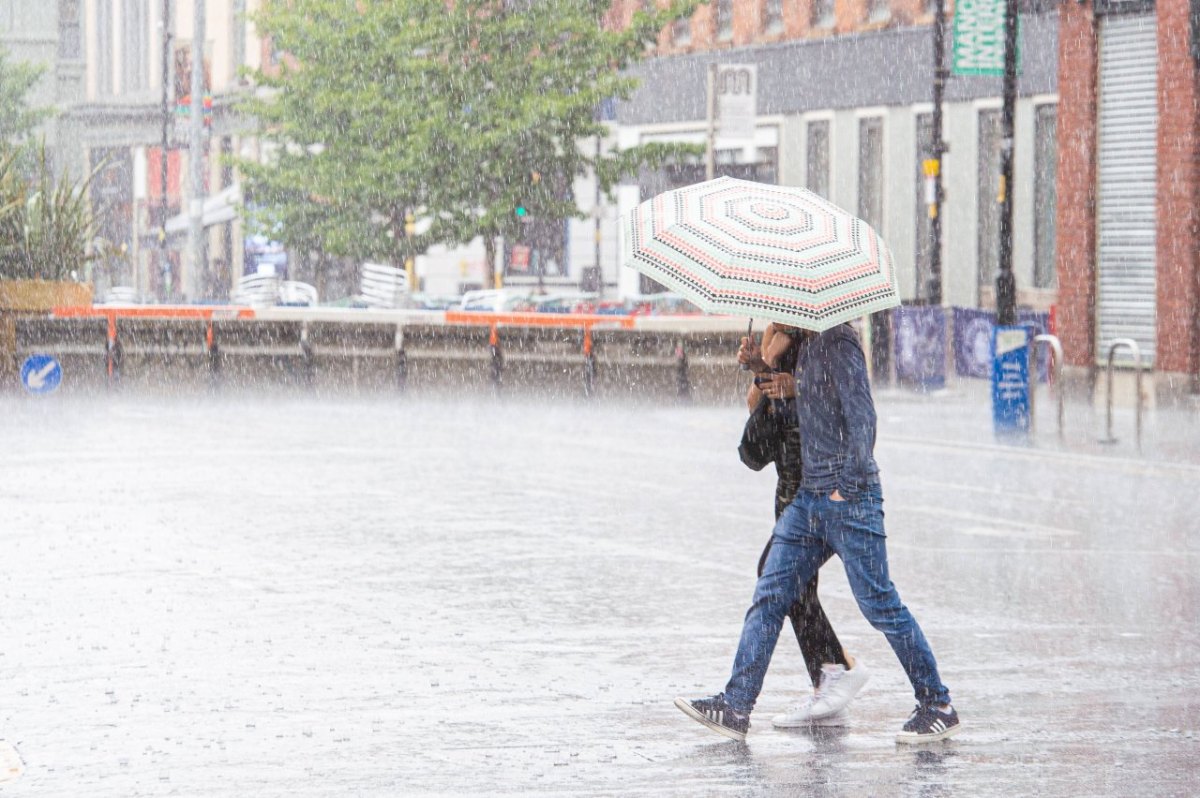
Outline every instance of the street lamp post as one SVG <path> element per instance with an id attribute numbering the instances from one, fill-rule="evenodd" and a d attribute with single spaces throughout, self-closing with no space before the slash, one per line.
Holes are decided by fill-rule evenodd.
<path id="1" fill-rule="evenodd" d="M 1014 325 L 1016 321 L 1016 287 L 1012 268 L 1014 124 L 1017 80 L 1017 0 L 1005 0 L 1004 59 L 1000 192 L 999 246 L 998 273 L 996 280 L 997 325 L 1002 327 Z"/>
<path id="2" fill-rule="evenodd" d="M 194 4 L 194 33 L 192 49 L 189 130 L 190 134 L 189 151 L 191 187 L 189 201 L 189 250 L 191 259 L 188 278 L 185 282 L 189 300 L 196 300 L 203 289 L 206 268 L 204 250 L 203 209 L 205 191 L 203 146 L 204 126 L 203 106 L 204 98 L 204 56 L 206 32 L 206 0 L 196 0 Z"/>
<path id="3" fill-rule="evenodd" d="M 171 57 L 170 10 L 172 0 L 163 0 L 162 9 L 162 54 L 161 77 L 162 84 L 160 178 L 160 199 L 158 239 L 160 276 L 165 294 L 170 294 L 170 267 L 168 255 L 166 226 L 169 212 L 168 197 L 168 171 L 169 133 L 171 121 L 171 110 L 169 104 Z"/>
<path id="4" fill-rule="evenodd" d="M 933 38 L 934 78 L 933 82 L 932 141 L 931 163 L 927 164 L 926 175 L 933 183 L 930 210 L 930 270 L 927 288 L 927 299 L 930 305 L 937 306 L 943 303 L 943 289 L 941 253 L 941 207 L 943 199 L 942 160 L 947 148 L 943 139 L 943 114 L 944 92 L 948 76 L 948 70 L 945 65 L 945 0 L 936 0 Z"/>

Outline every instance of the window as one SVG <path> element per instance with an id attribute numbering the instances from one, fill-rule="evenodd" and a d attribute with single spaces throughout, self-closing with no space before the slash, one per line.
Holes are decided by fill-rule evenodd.
<path id="1" fill-rule="evenodd" d="M 672 40 L 674 45 L 678 47 L 684 47 L 691 44 L 691 18 L 685 16 L 674 21 L 672 28 Z"/>
<path id="2" fill-rule="evenodd" d="M 978 198 L 977 247 L 979 292 L 981 296 L 992 289 L 998 272 L 1000 209 L 997 201 L 1000 180 L 1001 112 L 996 109 L 980 110 L 978 117 L 978 154 L 977 177 L 979 189 Z"/>
<path id="3" fill-rule="evenodd" d="M 137 92 L 147 87 L 149 66 L 148 61 L 149 48 L 147 43 L 148 31 L 148 15 L 147 0 L 124 0 L 122 17 L 123 35 L 122 64 L 123 92 Z"/>
<path id="4" fill-rule="evenodd" d="M 884 207 L 883 142 L 883 120 L 878 117 L 863 117 L 859 122 L 858 216 L 869 224 L 881 237 L 884 233 L 882 228 Z M 870 315 L 871 333 L 871 367 L 874 378 L 885 385 L 889 378 L 891 345 L 887 314 L 876 313 Z"/>
<path id="5" fill-rule="evenodd" d="M 80 25 L 79 0 L 60 0 L 58 24 L 59 28 L 58 57 L 62 59 L 81 59 L 83 55 L 81 27 Z"/>
<path id="6" fill-rule="evenodd" d="M 833 28 L 835 21 L 835 5 L 834 0 L 812 0 L 810 25 L 814 28 Z"/>
<path id="7" fill-rule="evenodd" d="M 782 32 L 784 28 L 782 6 L 782 0 L 766 0 L 764 8 L 763 23 L 763 32 L 767 34 L 777 34 Z"/>
<path id="8" fill-rule="evenodd" d="M 1057 106 L 1052 103 L 1036 107 L 1035 121 L 1034 247 L 1035 245 L 1033 283 L 1036 288 L 1057 288 L 1056 259 L 1056 212 L 1057 190 L 1056 184 L 1057 156 Z"/>
<path id="9" fill-rule="evenodd" d="M 807 126 L 807 143 L 806 188 L 827 199 L 830 195 L 830 122 L 826 120 L 810 121 Z"/>
<path id="10" fill-rule="evenodd" d="M 733 0 L 717 0 L 715 11 L 716 15 L 716 27 L 717 39 L 721 41 L 731 40 L 733 36 Z"/>
<path id="11" fill-rule="evenodd" d="M 878 117 L 868 117 L 860 120 L 859 129 L 858 216 L 872 226 L 877 233 L 882 236 L 883 208 L 883 120 Z"/>
<path id="12" fill-rule="evenodd" d="M 933 123 L 932 114 L 924 113 L 916 116 L 916 211 L 915 215 L 916 233 L 914 260 L 915 266 L 916 288 L 914 296 L 919 299 L 928 299 L 928 285 L 932 270 L 931 266 L 932 256 L 931 223 L 924 168 L 924 161 L 934 157 L 933 146 Z"/>
<path id="13" fill-rule="evenodd" d="M 891 11 L 887 0 L 867 0 L 867 21 L 870 23 L 876 23 L 888 21 L 891 17 Z"/>
<path id="14" fill-rule="evenodd" d="M 113 44 L 113 25 L 111 0 L 101 0 L 96 5 L 96 65 L 97 83 L 96 88 L 98 96 L 107 96 L 113 94 L 113 64 L 112 60 Z"/>

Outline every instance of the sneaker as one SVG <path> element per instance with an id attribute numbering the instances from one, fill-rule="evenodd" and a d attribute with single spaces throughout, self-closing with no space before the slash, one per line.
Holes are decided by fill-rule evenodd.
<path id="1" fill-rule="evenodd" d="M 918 705 L 914 710 L 896 738 L 896 743 L 911 744 L 918 744 L 946 739 L 960 731 L 961 727 L 956 711 L 951 705 L 948 712 L 944 712 L 932 705 Z"/>
<path id="2" fill-rule="evenodd" d="M 703 698 L 690 701 L 682 698 L 676 698 L 674 702 L 684 713 L 718 733 L 736 741 L 744 742 L 749 725 L 749 713 L 739 712 L 728 705 L 722 693 L 710 698 Z"/>
<path id="3" fill-rule="evenodd" d="M 846 708 L 869 679 L 869 672 L 860 658 L 851 670 L 839 664 L 826 664 L 822 666 L 822 677 L 810 710 L 813 720 L 831 716 Z"/>
<path id="4" fill-rule="evenodd" d="M 812 694 L 799 704 L 786 712 L 773 717 L 772 722 L 776 728 L 801 728 L 835 726 L 844 726 L 849 724 L 849 711 L 844 708 L 832 714 L 817 718 L 812 717 L 812 707 L 817 697 Z"/>

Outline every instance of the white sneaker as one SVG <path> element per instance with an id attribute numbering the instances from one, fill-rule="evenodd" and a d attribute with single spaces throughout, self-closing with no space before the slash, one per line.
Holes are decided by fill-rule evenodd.
<path id="1" fill-rule="evenodd" d="M 777 728 L 798 728 L 821 727 L 844 726 L 849 725 L 849 713 L 847 709 L 843 709 L 830 715 L 819 718 L 812 717 L 811 709 L 817 697 L 813 694 L 793 708 L 772 718 L 773 725 Z"/>
<path id="2" fill-rule="evenodd" d="M 853 669 L 846 669 L 843 665 L 829 664 L 823 665 L 821 682 L 809 708 L 810 717 L 815 720 L 830 717 L 844 710 L 863 687 L 869 678 L 869 673 L 862 660 L 858 659 Z"/>
<path id="3" fill-rule="evenodd" d="M 815 695 L 810 694 L 798 704 L 787 711 L 772 717 L 772 724 L 777 728 L 797 728 L 810 726 L 812 722 L 811 708 L 816 699 Z"/>

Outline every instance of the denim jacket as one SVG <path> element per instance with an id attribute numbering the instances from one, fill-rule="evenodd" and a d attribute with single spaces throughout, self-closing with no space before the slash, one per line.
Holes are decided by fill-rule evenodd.
<path id="1" fill-rule="evenodd" d="M 797 393 L 796 409 L 802 447 L 803 474 L 800 489 L 826 493 L 836 490 L 848 499 L 857 498 L 866 488 L 879 483 L 878 470 L 873 454 L 876 432 L 876 416 L 862 348 L 856 333 L 848 324 L 841 324 L 820 334 L 807 336 L 798 343 L 796 367 Z"/>

